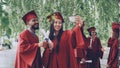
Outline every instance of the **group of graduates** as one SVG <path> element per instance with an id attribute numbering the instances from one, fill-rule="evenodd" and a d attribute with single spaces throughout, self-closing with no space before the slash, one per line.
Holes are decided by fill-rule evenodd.
<path id="1" fill-rule="evenodd" d="M 63 30 L 63 26 L 64 20 L 60 12 L 55 12 L 46 17 L 47 19 L 50 23 L 50 30 L 49 37 L 44 41 L 39 42 L 38 36 L 35 33 L 36 30 L 40 28 L 39 27 L 38 17 L 35 12 L 36 11 L 32 10 L 24 15 L 22 18 L 24 22 L 28 27 L 28 28 L 21 32 L 18 39 L 18 46 L 16 55 L 15 68 L 101 68 L 100 65 L 100 58 L 102 58 L 104 49 L 101 44 L 100 40 L 97 36 L 96 29 L 97 28 L 93 27 L 88 28 L 88 31 L 90 36 L 88 37 L 85 36 L 84 31 L 84 27 L 85 23 L 80 16 L 76 16 L 75 19 L 75 25 L 73 29 L 69 30 Z M 118 52 L 118 41 L 119 31 L 120 25 L 117 23 L 113 23 L 112 26 L 113 33 L 112 34 L 112 38 L 111 36 L 108 43 L 110 48 L 110 52 L 108 60 L 107 68 L 118 68 L 118 56 L 117 58 Z M 40 49 L 41 47 L 45 47 L 44 48 L 43 56 L 41 56 L 41 51 Z"/>

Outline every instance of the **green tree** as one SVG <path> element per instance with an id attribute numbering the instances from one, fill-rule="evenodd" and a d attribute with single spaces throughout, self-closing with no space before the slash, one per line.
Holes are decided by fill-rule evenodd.
<path id="1" fill-rule="evenodd" d="M 5 2 L 0 3 L 1 4 L 6 6 L 7 8 L 3 11 L 3 9 L 1 5 L 0 6 L 0 11 L 2 11 L 2 13 L 0 13 L 0 17 L 3 21 L 0 21 L 1 25 L 0 33 L 4 33 L 1 31 L 5 31 L 7 34 L 8 35 L 12 36 L 16 36 L 26 27 L 21 19 L 23 15 L 27 12 L 31 10 L 35 10 L 36 11 L 39 18 L 40 26 L 40 28 L 44 28 L 45 30 L 49 30 L 49 24 L 51 24 L 46 21 L 46 17 L 51 13 L 56 11 L 60 11 L 62 14 L 65 20 L 64 27 L 64 29 L 71 29 L 74 25 L 74 23 L 70 23 L 68 19 L 69 16 L 74 15 L 80 15 L 85 21 L 85 34 L 88 35 L 88 33 L 86 29 L 92 26 L 94 26 L 98 29 L 97 30 L 98 35 L 103 42 L 108 40 L 110 29 L 111 31 L 111 23 L 114 22 L 118 22 L 118 4 L 117 6 L 118 1 L 116 0 L 1 0 Z M 9 14 L 4 16 L 5 13 L 3 12 L 6 12 L 7 9 L 7 14 Z M 3 25 L 3 22 L 6 22 L 7 22 L 7 26 L 5 23 Z M 2 19 L 6 19 L 8 21 L 5 21 Z M 7 33 L 8 31 L 9 33 L 9 34 Z"/>

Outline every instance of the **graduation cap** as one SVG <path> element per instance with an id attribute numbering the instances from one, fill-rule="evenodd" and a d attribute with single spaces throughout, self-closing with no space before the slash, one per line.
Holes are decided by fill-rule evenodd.
<path id="1" fill-rule="evenodd" d="M 116 22 L 113 22 L 112 25 L 112 30 L 118 30 L 120 28 L 120 24 Z"/>
<path id="2" fill-rule="evenodd" d="M 87 29 L 89 33 L 90 32 L 95 31 L 97 29 L 95 27 L 91 27 Z"/>
<path id="3" fill-rule="evenodd" d="M 55 12 L 53 13 L 48 16 L 47 15 L 47 19 L 50 23 L 52 20 L 58 19 L 62 20 L 63 23 L 64 21 L 64 20 L 60 12 Z"/>
<path id="4" fill-rule="evenodd" d="M 25 24 L 27 25 L 27 22 L 31 20 L 33 18 L 37 18 L 37 16 L 34 10 L 31 11 L 25 14 L 22 18 Z"/>

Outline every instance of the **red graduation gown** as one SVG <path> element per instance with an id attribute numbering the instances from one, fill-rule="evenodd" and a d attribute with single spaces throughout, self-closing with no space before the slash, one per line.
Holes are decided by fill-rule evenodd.
<path id="1" fill-rule="evenodd" d="M 80 62 L 82 58 L 86 59 L 86 49 L 82 49 L 78 48 L 76 49 L 77 51 L 77 55 L 76 59 L 77 59 L 78 68 L 87 68 L 89 66 L 85 63 L 83 63 L 81 64 Z"/>
<path id="2" fill-rule="evenodd" d="M 114 39 L 110 37 L 108 41 L 108 47 L 112 47 L 113 43 L 115 39 Z"/>
<path id="3" fill-rule="evenodd" d="M 22 32 L 19 37 L 18 42 L 17 54 L 16 55 L 15 68 L 42 68 L 41 57 L 40 48 L 38 46 L 38 41 L 39 43 L 38 37 L 30 32 L 31 31 L 26 30 Z"/>
<path id="4" fill-rule="evenodd" d="M 77 65 L 76 60 L 74 54 L 73 47 L 75 46 L 72 47 L 71 37 L 71 33 L 73 32 L 69 31 L 65 30 L 67 31 L 63 31 L 60 42 L 59 48 L 59 52 L 57 54 L 56 49 L 57 40 L 56 39 L 52 40 L 54 44 L 54 47 L 51 53 L 50 52 L 50 51 L 47 47 L 43 55 L 43 64 L 45 68 L 77 68 Z"/>
<path id="5" fill-rule="evenodd" d="M 85 48 L 84 44 L 85 46 L 84 39 L 82 33 L 80 29 L 80 26 L 75 26 L 72 31 L 73 31 L 74 35 L 75 33 L 74 37 L 75 35 L 76 48 L 80 48 L 81 49 Z"/>
<path id="6" fill-rule="evenodd" d="M 93 42 L 92 40 L 92 49 L 87 49 L 87 58 L 88 60 L 92 60 L 92 63 L 89 64 L 89 68 L 101 68 L 100 63 L 99 57 L 100 58 L 102 58 L 103 54 L 103 51 L 102 53 L 101 49 L 102 48 L 100 40 L 97 36 Z M 90 44 L 90 39 L 92 38 L 88 37 L 87 39 L 88 43 L 88 47 Z"/>
<path id="7" fill-rule="evenodd" d="M 110 66 L 110 68 L 119 68 L 118 65 L 118 45 L 119 47 L 118 43 L 119 45 L 118 39 L 114 39 L 114 40 L 113 39 L 109 39 L 108 43 L 109 42 L 112 40 L 113 40 L 112 42 L 113 42 L 111 46 L 108 58 L 108 60 L 107 64 L 111 65 Z"/>
<path id="8" fill-rule="evenodd" d="M 81 27 L 82 28 L 78 27 L 76 27 L 73 29 L 73 33 L 75 31 L 76 36 L 75 34 L 76 38 L 75 36 L 76 39 L 74 39 L 79 41 L 76 41 L 77 46 L 78 46 L 75 50 L 76 57 L 78 66 L 78 68 L 87 68 L 87 64 L 86 63 L 82 64 L 80 64 L 80 62 L 82 58 L 86 59 L 86 53 L 87 41 L 85 36 L 83 32 L 83 28 Z M 78 44 L 79 42 L 79 44 L 82 43 L 79 47 Z M 77 28 L 77 32 L 76 30 Z"/>

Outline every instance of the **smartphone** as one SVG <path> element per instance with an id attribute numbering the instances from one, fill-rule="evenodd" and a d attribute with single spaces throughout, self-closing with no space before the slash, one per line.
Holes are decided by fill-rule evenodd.
<path id="1" fill-rule="evenodd" d="M 70 22 L 75 22 L 75 16 L 70 16 L 69 19 Z"/>

